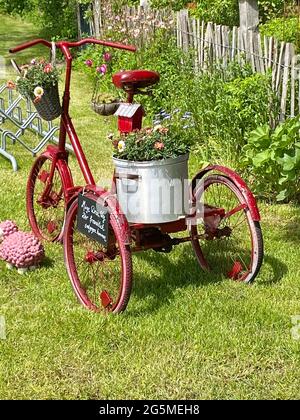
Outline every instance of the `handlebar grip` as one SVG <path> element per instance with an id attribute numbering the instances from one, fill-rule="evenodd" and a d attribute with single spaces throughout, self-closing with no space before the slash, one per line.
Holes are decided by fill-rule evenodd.
<path id="1" fill-rule="evenodd" d="M 30 41 L 26 43 L 22 44 L 10 49 L 9 50 L 10 53 L 16 53 L 28 48 L 29 48 L 38 44 L 43 44 L 48 47 L 51 47 L 51 43 L 43 39 L 35 39 L 37 40 Z"/>

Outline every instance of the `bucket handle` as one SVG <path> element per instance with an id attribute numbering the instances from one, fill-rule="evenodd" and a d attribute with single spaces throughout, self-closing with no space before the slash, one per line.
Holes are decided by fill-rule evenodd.
<path id="1" fill-rule="evenodd" d="M 120 180 L 121 182 L 121 186 L 124 192 L 127 193 L 136 193 L 138 189 L 138 181 L 142 180 L 141 179 L 141 176 L 136 174 L 120 173 L 115 173 L 115 178 Z M 124 185 L 123 180 L 127 180 L 136 181 L 135 185 Z"/>
<path id="2" fill-rule="evenodd" d="M 123 179 L 139 181 L 141 178 L 141 176 L 139 175 L 134 174 L 120 173 L 116 173 L 115 176 L 116 179 Z"/>

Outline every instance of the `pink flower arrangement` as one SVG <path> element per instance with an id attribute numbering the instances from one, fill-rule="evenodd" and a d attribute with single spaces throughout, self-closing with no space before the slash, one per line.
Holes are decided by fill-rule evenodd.
<path id="1" fill-rule="evenodd" d="M 92 67 L 93 63 L 94 62 L 90 59 L 89 59 L 85 61 L 86 66 L 88 67 Z"/>
<path id="2" fill-rule="evenodd" d="M 107 65 L 105 64 L 102 65 L 97 67 L 96 71 L 100 74 L 105 75 L 107 71 Z"/>
<path id="3" fill-rule="evenodd" d="M 157 142 L 154 144 L 154 148 L 157 150 L 163 150 L 165 146 L 163 142 Z"/>
<path id="4" fill-rule="evenodd" d="M 112 59 L 112 54 L 108 52 L 107 52 L 103 54 L 103 58 L 105 62 L 109 63 Z"/>

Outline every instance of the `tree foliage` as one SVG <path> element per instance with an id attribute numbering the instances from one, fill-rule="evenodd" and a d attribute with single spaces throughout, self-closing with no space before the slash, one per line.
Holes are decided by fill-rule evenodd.
<path id="1" fill-rule="evenodd" d="M 77 32 L 76 9 L 77 0 L 0 0 L 0 12 L 12 14 L 16 14 L 29 17 L 35 24 L 41 28 L 45 35 L 55 38 L 72 38 L 76 36 Z"/>

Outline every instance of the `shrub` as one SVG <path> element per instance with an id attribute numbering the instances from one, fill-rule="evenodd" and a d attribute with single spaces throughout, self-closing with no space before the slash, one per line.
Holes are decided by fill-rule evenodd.
<path id="1" fill-rule="evenodd" d="M 239 11 L 238 0 L 201 0 L 197 2 L 197 6 L 192 12 L 196 17 L 207 22 L 211 21 L 215 23 L 220 24 L 231 26 L 239 26 Z"/>
<path id="2" fill-rule="evenodd" d="M 224 74 L 224 69 L 216 69 L 211 73 L 204 73 L 192 80 L 187 88 L 186 100 L 189 104 L 189 109 L 193 114 L 199 147 L 199 151 L 204 154 L 203 160 L 208 161 L 226 158 L 238 164 L 241 151 L 246 142 L 247 134 L 256 128 L 258 124 L 269 123 L 270 116 L 277 114 L 278 101 L 271 88 L 270 75 L 252 74 L 251 70 L 248 65 L 241 69 L 237 64 L 233 64 Z"/>
<path id="3" fill-rule="evenodd" d="M 257 193 L 261 196 L 271 199 L 275 198 L 279 201 L 285 201 L 295 199 L 299 201 L 300 181 L 300 144 L 299 140 L 300 118 L 298 117 L 287 121 L 272 131 L 268 125 L 263 125 L 250 133 L 248 143 L 243 150 L 245 154 L 244 163 L 253 180 L 253 185 Z"/>
<path id="4" fill-rule="evenodd" d="M 290 3 L 293 1 L 291 0 L 258 0 L 259 9 L 260 13 L 260 17 L 262 22 L 266 22 L 268 20 L 278 17 L 283 14 L 284 10 L 285 4 Z"/>
<path id="5" fill-rule="evenodd" d="M 33 0 L 0 0 L 0 12 L 11 14 L 15 13 L 18 14 L 22 15 L 27 12 L 31 11 L 33 7 Z"/>
<path id="6" fill-rule="evenodd" d="M 152 8 L 164 8 L 168 7 L 173 9 L 174 10 L 180 10 L 184 8 L 189 2 L 190 4 L 190 0 L 151 0 L 150 3 Z"/>
<path id="7" fill-rule="evenodd" d="M 205 21 L 212 21 L 216 23 L 230 26 L 239 25 L 239 4 L 238 0 L 197 0 L 193 2 L 189 0 L 152 0 L 151 3 L 152 7 L 160 8 L 170 6 L 175 10 L 179 10 L 186 6 L 189 3 L 195 3 L 196 7 L 191 9 L 191 11 L 196 17 L 204 20 Z M 277 0 L 258 0 L 261 21 L 264 22 L 275 17 L 282 15 L 286 3 L 293 3 L 293 1 Z"/>
<path id="8" fill-rule="evenodd" d="M 283 41 L 293 43 L 299 47 L 300 41 L 300 25 L 299 18 L 295 17 L 286 18 L 280 17 L 282 18 L 275 18 L 271 20 L 265 24 L 260 26 L 260 31 L 262 35 L 271 36 L 276 37 L 279 41 Z"/>
<path id="9" fill-rule="evenodd" d="M 50 38 L 75 38 L 77 35 L 77 23 L 76 6 L 77 0 L 0 0 L 0 11 L 11 14 L 16 13 L 30 18 L 34 22 L 36 26 L 40 27 L 43 36 Z"/>

